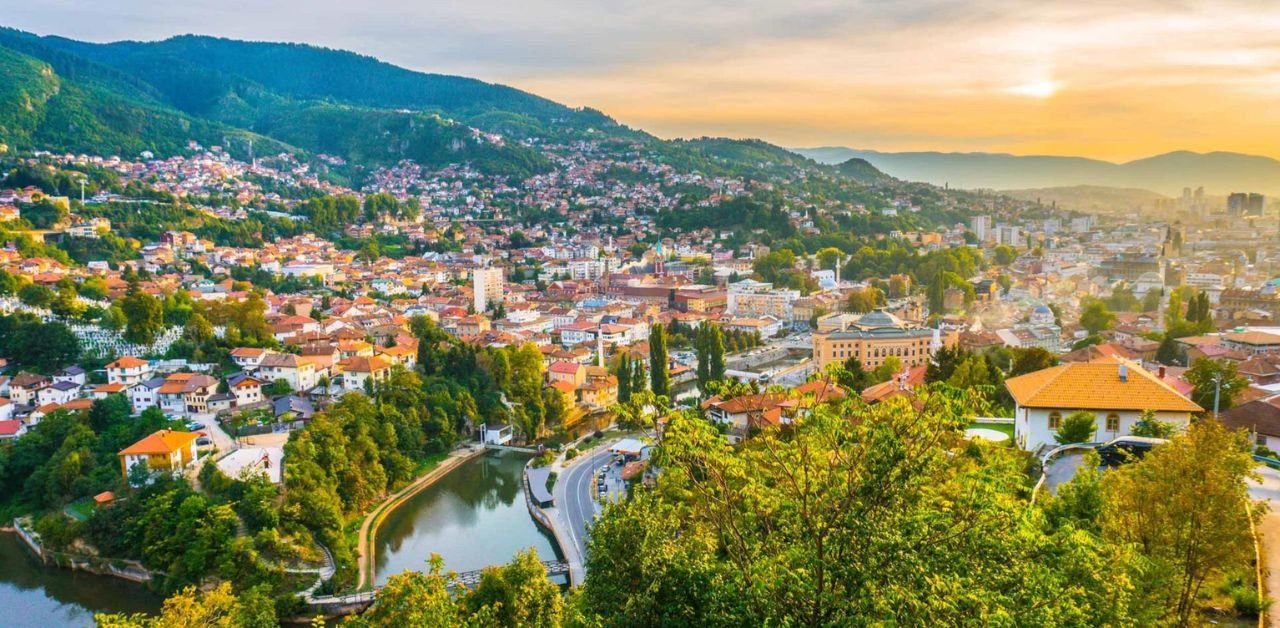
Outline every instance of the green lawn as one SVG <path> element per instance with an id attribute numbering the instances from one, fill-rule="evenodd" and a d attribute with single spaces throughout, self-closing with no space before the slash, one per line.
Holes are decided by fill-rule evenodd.
<path id="1" fill-rule="evenodd" d="M 64 513 L 78 521 L 87 521 L 91 515 L 95 507 L 94 502 L 88 498 L 84 498 L 67 505 L 64 509 Z"/>

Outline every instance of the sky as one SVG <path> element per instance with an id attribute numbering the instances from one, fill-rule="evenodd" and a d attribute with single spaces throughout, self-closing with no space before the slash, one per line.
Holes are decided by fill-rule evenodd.
<path id="1" fill-rule="evenodd" d="M 302 42 L 357 51 L 412 69 L 462 75 L 512 85 L 569 105 L 596 107 L 624 123 L 664 137 L 758 137 L 788 147 L 839 146 L 890 151 L 927 150 L 1076 155 L 1121 161 L 1173 150 L 1228 151 L 1280 156 L 1280 2 L 1273 0 L 703 0 L 137 0 L 0 0 L 0 25 L 92 41 L 152 40 L 187 32 L 257 40 Z"/>

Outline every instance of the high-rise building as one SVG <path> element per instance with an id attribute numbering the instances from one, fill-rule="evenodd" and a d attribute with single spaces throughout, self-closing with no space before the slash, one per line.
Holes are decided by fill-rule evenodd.
<path id="1" fill-rule="evenodd" d="M 1248 202 L 1248 193 L 1235 192 L 1230 194 L 1227 199 L 1227 211 L 1229 215 L 1236 216 L 1242 215 Z"/>
<path id="2" fill-rule="evenodd" d="M 1246 208 L 1248 213 L 1252 215 L 1260 215 L 1263 213 L 1265 206 L 1265 195 L 1258 193 L 1249 193 L 1248 200 Z"/>
<path id="3" fill-rule="evenodd" d="M 1265 195 L 1258 193 L 1233 192 L 1227 198 L 1227 213 L 1232 216 L 1253 215 L 1261 215 L 1265 206 Z"/>
<path id="4" fill-rule="evenodd" d="M 971 216 L 970 223 L 970 230 L 974 232 L 980 242 L 984 242 L 988 240 L 991 234 L 992 221 L 990 216 L 985 215 Z"/>
<path id="5" fill-rule="evenodd" d="M 996 226 L 995 230 L 996 242 L 1000 244 L 1018 247 L 1025 245 L 1026 238 L 1019 226 L 1007 224 L 1001 224 Z"/>
<path id="6" fill-rule="evenodd" d="M 487 311 L 489 305 L 503 301 L 504 283 L 502 268 L 478 268 L 473 270 L 474 309 L 477 313 Z"/>
<path id="7" fill-rule="evenodd" d="M 773 284 L 748 279 L 728 285 L 727 313 L 734 316 L 753 317 L 771 316 L 779 320 L 788 321 L 792 320 L 794 303 L 800 296 L 799 291 L 791 289 L 775 289 Z"/>

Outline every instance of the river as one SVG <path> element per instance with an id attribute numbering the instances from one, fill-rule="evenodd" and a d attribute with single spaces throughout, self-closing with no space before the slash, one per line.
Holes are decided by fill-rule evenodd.
<path id="1" fill-rule="evenodd" d="M 390 513 L 379 528 L 376 539 L 376 581 L 381 585 L 391 576 L 410 570 L 426 571 L 431 553 L 439 554 L 444 560 L 446 569 L 459 573 L 510 562 L 518 550 L 533 547 L 543 561 L 562 558 L 552 538 L 535 524 L 527 509 L 522 487 L 522 470 L 529 456 L 513 452 L 493 452 L 461 464 Z"/>
<path id="2" fill-rule="evenodd" d="M 45 628 L 53 626 L 92 626 L 94 612 L 129 613 L 143 612 L 153 614 L 159 611 L 162 598 L 139 585 L 116 578 L 45 566 L 26 550 L 16 535 L 0 532 L 0 625 L 9 628 Z"/>

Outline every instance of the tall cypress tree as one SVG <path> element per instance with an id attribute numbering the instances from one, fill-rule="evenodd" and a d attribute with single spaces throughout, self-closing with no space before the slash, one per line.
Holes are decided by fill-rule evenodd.
<path id="1" fill-rule="evenodd" d="M 709 363 L 708 376 L 711 381 L 723 381 L 726 376 L 725 345 L 723 331 L 718 327 L 712 327 L 709 331 L 706 351 Z"/>
<path id="2" fill-rule="evenodd" d="M 625 404 L 631 398 L 631 387 L 632 381 L 630 356 L 626 353 L 622 353 L 617 369 L 616 374 L 618 382 L 618 401 Z"/>
<path id="3" fill-rule="evenodd" d="M 634 394 L 646 390 L 647 382 L 647 375 L 644 363 L 638 359 L 631 363 L 631 379 L 630 394 Z"/>
<path id="4" fill-rule="evenodd" d="M 709 323 L 704 322 L 697 327 L 694 340 L 697 363 L 696 375 L 699 388 L 705 396 L 707 383 L 712 379 L 710 374 L 711 360 L 708 352 L 709 344 L 708 331 L 710 327 Z"/>
<path id="5" fill-rule="evenodd" d="M 650 337 L 650 388 L 656 395 L 669 396 L 670 388 L 670 378 L 668 368 L 668 356 L 665 330 L 662 324 L 658 323 L 653 326 Z"/>

